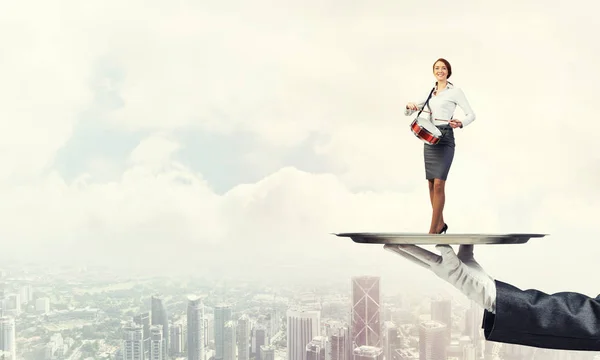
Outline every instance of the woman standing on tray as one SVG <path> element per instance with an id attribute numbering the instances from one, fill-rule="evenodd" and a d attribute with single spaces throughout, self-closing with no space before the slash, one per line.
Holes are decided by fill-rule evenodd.
<path id="1" fill-rule="evenodd" d="M 408 116 L 423 108 L 426 104 L 433 124 L 442 132 L 442 139 L 435 145 L 424 144 L 424 158 L 426 177 L 428 181 L 430 198 L 433 210 L 429 234 L 437 234 L 446 233 L 448 226 L 443 219 L 443 210 L 445 202 L 445 185 L 455 153 L 454 128 L 462 128 L 475 120 L 475 115 L 462 90 L 448 81 L 452 73 L 451 65 L 447 60 L 440 58 L 433 63 L 433 73 L 437 81 L 428 97 L 417 103 L 409 102 L 406 106 L 405 115 Z M 465 112 L 465 118 L 461 120 L 451 118 L 457 105 Z"/>

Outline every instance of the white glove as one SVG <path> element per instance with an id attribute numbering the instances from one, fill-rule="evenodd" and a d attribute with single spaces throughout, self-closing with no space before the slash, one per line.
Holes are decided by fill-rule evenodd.
<path id="1" fill-rule="evenodd" d="M 440 251 L 441 256 L 435 254 L 418 246 L 405 244 L 399 245 L 393 245 L 385 244 L 384 249 L 395 253 L 414 262 L 419 265 L 427 268 L 462 292 L 468 298 L 474 301 L 484 308 L 495 314 L 496 296 L 496 289 L 495 280 L 485 272 L 482 268 L 475 260 L 473 256 L 473 245 L 460 245 L 458 256 L 454 251 L 450 245 L 436 245 L 436 249 Z"/>

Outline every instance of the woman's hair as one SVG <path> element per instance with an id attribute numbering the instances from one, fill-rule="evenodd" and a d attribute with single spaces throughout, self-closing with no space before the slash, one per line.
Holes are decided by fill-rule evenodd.
<path id="1" fill-rule="evenodd" d="M 433 64 L 433 71 L 435 68 L 435 64 L 438 62 L 443 62 L 447 68 L 448 70 L 448 74 L 447 79 L 449 79 L 451 77 L 452 73 L 452 69 L 450 64 L 447 60 L 443 58 L 438 58 Z"/>

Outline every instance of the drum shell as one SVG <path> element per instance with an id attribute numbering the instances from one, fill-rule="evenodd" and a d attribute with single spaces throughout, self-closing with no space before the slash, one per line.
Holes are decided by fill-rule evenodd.
<path id="1" fill-rule="evenodd" d="M 416 118 L 410 125 L 411 130 L 415 136 L 427 144 L 432 145 L 438 144 L 441 139 L 442 135 L 440 130 L 430 121 L 427 119 L 420 118 Z"/>

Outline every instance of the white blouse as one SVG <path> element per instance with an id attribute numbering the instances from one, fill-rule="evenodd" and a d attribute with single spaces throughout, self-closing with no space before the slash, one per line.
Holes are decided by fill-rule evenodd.
<path id="1" fill-rule="evenodd" d="M 448 121 L 439 121 L 433 119 L 452 120 L 455 109 L 457 105 L 462 109 L 465 115 L 464 119 L 456 119 L 461 121 L 464 127 L 474 121 L 476 117 L 474 112 L 465 96 L 464 92 L 459 88 L 455 88 L 452 84 L 448 83 L 445 89 L 437 92 L 437 96 L 434 92 L 429 100 L 426 111 L 430 111 L 432 114 L 422 112 L 421 115 L 429 118 L 436 126 L 447 125 Z M 417 107 L 421 109 L 425 103 L 430 90 L 429 90 L 425 96 L 416 103 Z M 405 115 L 408 116 L 418 111 L 405 108 Z"/>

